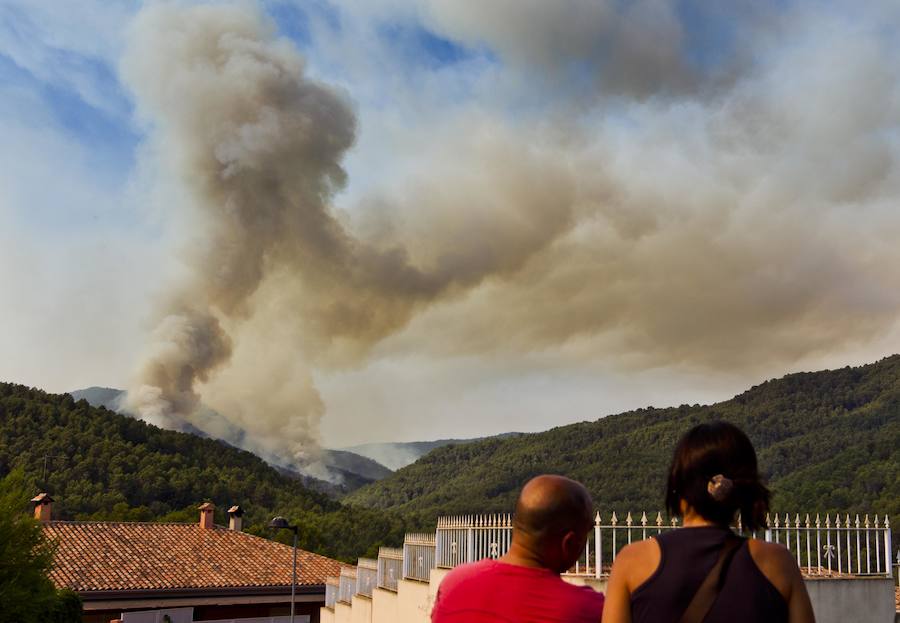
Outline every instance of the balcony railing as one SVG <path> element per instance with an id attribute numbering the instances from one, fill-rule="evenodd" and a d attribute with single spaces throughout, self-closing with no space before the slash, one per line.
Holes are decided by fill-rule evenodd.
<path id="1" fill-rule="evenodd" d="M 336 602 L 350 603 L 354 594 L 372 596 L 375 587 L 397 592 L 400 579 L 428 582 L 433 568 L 451 569 L 459 565 L 487 558 L 498 559 L 508 551 L 512 538 L 512 516 L 507 514 L 442 517 L 438 519 L 436 533 L 409 533 L 405 535 L 403 549 L 380 547 L 377 560 L 359 559 L 356 569 L 343 568 L 339 578 L 326 578 L 325 606 L 333 609 Z M 769 515 L 765 529 L 752 534 L 743 533 L 740 522 L 733 528 L 736 532 L 784 545 L 791 552 L 805 576 L 855 578 L 892 576 L 892 547 L 889 517 L 845 514 L 836 516 L 806 515 Z M 600 578 L 607 576 L 618 553 L 627 545 L 680 527 L 675 519 L 666 521 L 660 512 L 652 519 L 642 512 L 639 517 L 627 512 L 622 520 L 614 511 L 605 519 L 597 513 L 583 553 L 566 575 Z"/>
<path id="2" fill-rule="evenodd" d="M 356 592 L 357 570 L 345 567 L 341 569 L 338 590 L 337 601 L 348 604 L 352 603 L 352 597 Z"/>
<path id="3" fill-rule="evenodd" d="M 435 567 L 436 534 L 428 533 L 409 533 L 405 535 L 403 550 L 403 579 L 408 579 L 429 582 L 431 569 Z"/>
<path id="4" fill-rule="evenodd" d="M 360 558 L 357 565 L 356 594 L 372 597 L 373 590 L 377 583 L 377 572 L 378 564 L 376 560 Z"/>
<path id="5" fill-rule="evenodd" d="M 334 609 L 337 600 L 339 587 L 339 578 L 331 576 L 325 577 L 325 606 L 328 608 Z"/>
<path id="6" fill-rule="evenodd" d="M 398 589 L 398 583 L 403 573 L 404 549 L 380 547 L 377 562 L 377 587 L 396 592 Z"/>

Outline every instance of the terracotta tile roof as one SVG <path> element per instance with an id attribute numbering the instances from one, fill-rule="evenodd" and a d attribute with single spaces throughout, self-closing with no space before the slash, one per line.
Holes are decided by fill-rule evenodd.
<path id="1" fill-rule="evenodd" d="M 50 577 L 56 585 L 80 592 L 92 591 L 254 587 L 291 585 L 292 548 L 270 540 L 217 526 L 205 530 L 195 523 L 54 522 L 43 524 L 45 534 L 59 543 Z M 343 563 L 298 548 L 298 585 L 323 585 L 327 576 L 339 575 Z"/>

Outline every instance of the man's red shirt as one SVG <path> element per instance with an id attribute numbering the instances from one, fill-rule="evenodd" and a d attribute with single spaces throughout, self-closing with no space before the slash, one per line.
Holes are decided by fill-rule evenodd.
<path id="1" fill-rule="evenodd" d="M 568 584 L 550 570 L 517 566 L 489 559 L 478 562 L 461 566 L 450 572 L 441 583 L 432 613 L 432 623 L 496 623 L 501 622 L 528 623 L 600 623 L 605 596 L 588 587 Z"/>

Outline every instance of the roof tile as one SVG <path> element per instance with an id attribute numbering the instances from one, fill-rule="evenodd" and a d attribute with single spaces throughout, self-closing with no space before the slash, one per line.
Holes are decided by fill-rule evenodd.
<path id="1" fill-rule="evenodd" d="M 59 543 L 50 577 L 56 585 L 78 591 L 123 590 L 177 588 L 221 588 L 275 586 L 290 586 L 293 548 L 274 541 L 217 526 L 205 530 L 197 524 L 100 522 L 70 522 L 54 521 L 43 525 L 45 535 Z M 339 575 L 343 563 L 298 548 L 298 585 L 322 585 L 326 576 Z"/>

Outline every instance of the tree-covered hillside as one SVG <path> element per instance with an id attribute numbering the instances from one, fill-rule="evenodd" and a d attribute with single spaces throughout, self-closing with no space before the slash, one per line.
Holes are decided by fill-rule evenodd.
<path id="1" fill-rule="evenodd" d="M 44 489 L 55 498 L 54 516 L 61 519 L 152 521 L 158 520 L 193 521 L 198 517 L 196 507 L 206 499 L 215 502 L 217 523 L 226 523 L 224 511 L 234 503 L 246 508 L 245 527 L 253 533 L 274 537 L 265 527 L 273 515 L 282 515 L 299 522 L 301 547 L 346 560 L 376 552 L 378 545 L 401 543 L 404 524 L 395 514 L 378 510 L 351 510 L 288 475 L 279 472 L 254 455 L 212 439 L 161 429 L 63 395 L 54 395 L 22 386 L 0 383 L 0 477 L 21 466 L 34 493 Z"/>
<path id="2" fill-rule="evenodd" d="M 760 385 L 728 401 L 708 406 L 685 406 L 665 409 L 643 409 L 532 434 L 440 448 L 384 480 L 361 489 L 349 496 L 348 501 L 361 506 L 398 509 L 423 521 L 438 515 L 511 510 L 518 488 L 527 478 L 543 472 L 561 473 L 586 483 L 600 510 L 657 510 L 663 507 L 664 476 L 677 438 L 695 423 L 724 418 L 744 428 L 758 449 L 762 469 L 769 475 L 776 510 L 804 512 L 844 510 L 900 515 L 900 355 L 870 365 L 822 372 L 795 374 Z"/>
<path id="3" fill-rule="evenodd" d="M 383 478 L 391 474 L 392 470 L 368 457 L 344 450 L 321 449 L 317 472 L 328 474 L 331 478 L 327 481 L 308 477 L 302 477 L 307 486 L 333 496 L 338 497 L 372 482 Z M 217 435 L 212 435 L 184 420 L 175 428 L 201 437 L 217 438 L 233 446 L 243 448 L 246 440 L 244 431 L 213 410 L 204 407 L 204 419 L 217 424 L 212 428 L 217 431 Z M 124 407 L 126 394 L 125 390 L 97 386 L 69 392 L 76 401 L 84 399 L 93 407 L 104 407 L 119 414 L 133 417 Z M 296 474 L 295 468 L 290 467 L 290 461 L 280 461 L 275 457 L 261 455 L 283 473 Z"/>
<path id="4" fill-rule="evenodd" d="M 601 511 L 656 510 L 662 507 L 663 479 L 676 439 L 694 423 L 723 417 L 743 427 L 754 441 L 775 494 L 775 507 L 782 512 L 831 512 L 838 510 L 900 516 L 900 355 L 871 365 L 825 372 L 797 374 L 760 385 L 728 401 L 714 405 L 640 410 L 545 431 L 440 448 L 391 476 L 350 495 L 353 509 L 308 488 L 295 478 L 274 469 L 254 455 L 211 439 L 165 430 L 75 400 L 16 385 L 0 384 L 0 476 L 21 465 L 33 491 L 48 490 L 55 498 L 54 512 L 58 518 L 195 521 L 197 504 L 208 499 L 218 504 L 217 522 L 225 523 L 224 508 L 236 502 L 246 508 L 245 524 L 252 533 L 270 535 L 264 525 L 276 513 L 300 522 L 302 547 L 347 560 L 374 553 L 381 544 L 399 545 L 404 530 L 431 529 L 437 515 L 511 510 L 518 490 L 528 477 L 545 472 L 562 473 L 587 483 Z"/>

